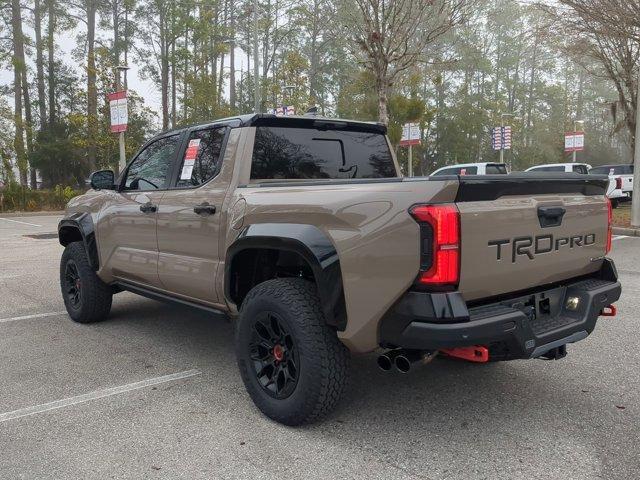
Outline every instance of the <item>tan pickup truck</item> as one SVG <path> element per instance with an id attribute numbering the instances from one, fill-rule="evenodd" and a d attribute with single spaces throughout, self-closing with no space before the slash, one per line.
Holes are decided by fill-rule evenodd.
<path id="1" fill-rule="evenodd" d="M 65 248 L 61 261 L 60 278 L 62 294 L 71 319 L 85 324 L 107 318 L 113 294 L 124 290 L 231 316 L 236 324 L 235 345 L 240 372 L 250 396 L 261 411 L 279 422 L 294 425 L 316 420 L 335 406 L 345 387 L 351 354 L 379 350 L 378 364 L 384 369 L 408 370 L 413 362 L 427 361 L 437 354 L 480 362 L 517 359 L 564 357 L 567 345 L 589 336 L 601 314 L 613 314 L 621 289 L 613 262 L 605 257 L 611 245 L 610 205 L 605 196 L 607 177 L 570 174 L 476 175 L 402 178 L 383 125 L 315 117 L 280 117 L 258 114 L 226 119 L 161 134 L 142 147 L 117 179 L 110 170 L 91 175 L 91 191 L 71 201 L 59 226 L 59 241 Z"/>

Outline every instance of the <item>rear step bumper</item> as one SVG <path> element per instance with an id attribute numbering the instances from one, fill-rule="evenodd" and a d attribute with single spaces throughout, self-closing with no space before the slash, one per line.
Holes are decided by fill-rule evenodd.
<path id="1" fill-rule="evenodd" d="M 605 259 L 601 270 L 588 278 L 575 279 L 510 297 L 494 299 L 485 304 L 468 306 L 458 292 L 436 293 L 410 291 L 405 294 L 384 317 L 380 324 L 380 344 L 386 347 L 401 347 L 407 349 L 434 350 L 475 345 L 489 346 L 490 360 L 504 360 L 538 357 L 557 347 L 584 339 L 591 333 L 602 310 L 619 299 L 622 290 L 613 261 Z"/>

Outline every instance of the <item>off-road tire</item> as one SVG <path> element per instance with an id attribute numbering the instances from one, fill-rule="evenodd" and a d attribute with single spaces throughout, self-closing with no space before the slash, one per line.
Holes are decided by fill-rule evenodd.
<path id="1" fill-rule="evenodd" d="M 268 417 L 280 423 L 292 426 L 310 423 L 319 419 L 334 409 L 347 385 L 350 355 L 348 350 L 337 337 L 336 331 L 326 324 L 315 285 L 308 281 L 296 278 L 270 280 L 255 286 L 243 301 L 236 327 L 235 346 L 238 364 L 245 387 L 257 407 Z M 255 361 L 251 359 L 252 341 L 257 320 L 265 315 L 277 315 L 291 338 L 299 360 L 297 381 L 293 390 L 286 398 L 276 398 L 261 384 L 256 372 Z"/>
<path id="2" fill-rule="evenodd" d="M 91 266 L 82 242 L 73 242 L 66 246 L 61 259 L 60 268 L 60 281 L 61 291 L 67 312 L 73 321 L 80 323 L 91 323 L 103 320 L 108 316 L 112 303 L 112 289 L 99 278 Z M 79 284 L 77 299 L 77 304 L 70 297 L 69 290 L 68 273 L 74 269 L 77 273 Z"/>

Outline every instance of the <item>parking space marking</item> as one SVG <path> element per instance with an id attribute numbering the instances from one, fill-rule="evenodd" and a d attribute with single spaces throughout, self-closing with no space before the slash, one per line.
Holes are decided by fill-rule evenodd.
<path id="1" fill-rule="evenodd" d="M 32 226 L 37 227 L 42 227 L 42 225 L 26 222 L 14 220 L 7 218 L 0 218 L 0 220 L 4 220 L 10 222 Z"/>
<path id="2" fill-rule="evenodd" d="M 196 369 L 185 371 L 158 377 L 151 378 L 137 382 L 119 386 L 103 389 L 80 395 L 20 409 L 0 414 L 0 423 L 10 420 L 42 413 L 49 411 L 83 403 L 152 386 L 195 376 L 202 373 Z"/>
<path id="3" fill-rule="evenodd" d="M 15 321 L 24 320 L 54 316 L 65 314 L 68 313 L 65 311 L 61 311 L 59 312 L 55 312 L 35 314 L 21 316 L 4 318 L 0 318 L 0 323 L 6 323 Z"/>
<path id="4" fill-rule="evenodd" d="M 627 238 L 630 238 L 630 236 L 622 235 L 618 235 L 620 236 L 615 236 L 611 239 L 615 241 L 616 240 Z"/>

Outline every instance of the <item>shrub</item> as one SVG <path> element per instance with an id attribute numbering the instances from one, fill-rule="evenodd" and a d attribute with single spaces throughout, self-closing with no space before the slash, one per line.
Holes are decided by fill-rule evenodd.
<path id="1" fill-rule="evenodd" d="M 63 210 L 70 199 L 83 193 L 81 190 L 75 190 L 68 186 L 64 187 L 58 184 L 53 190 L 32 190 L 13 183 L 0 190 L 0 212 L 13 211 L 30 211 Z"/>

